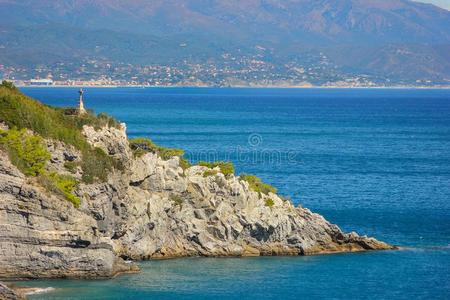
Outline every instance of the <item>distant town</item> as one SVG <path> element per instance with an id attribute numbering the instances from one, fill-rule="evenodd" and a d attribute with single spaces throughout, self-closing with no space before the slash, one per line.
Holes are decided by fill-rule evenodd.
<path id="1" fill-rule="evenodd" d="M 196 63 L 185 61 L 171 65 L 162 65 L 158 64 L 141 66 L 127 63 L 119 63 L 106 60 L 86 59 L 83 63 L 63 62 L 48 66 L 44 65 L 33 67 L 23 67 L 0 65 L 0 78 L 14 82 L 18 86 L 115 86 L 134 86 L 167 87 L 187 86 L 200 87 L 393 87 L 397 86 L 408 87 L 450 87 L 450 82 L 435 82 L 431 79 L 403 81 L 395 81 L 387 77 L 364 74 L 356 74 L 343 70 L 337 65 L 331 63 L 325 55 L 321 53 L 303 57 L 302 61 L 293 61 L 283 64 L 275 64 L 257 55 L 236 57 L 228 53 L 224 53 L 220 60 L 212 60 L 205 63 Z"/>

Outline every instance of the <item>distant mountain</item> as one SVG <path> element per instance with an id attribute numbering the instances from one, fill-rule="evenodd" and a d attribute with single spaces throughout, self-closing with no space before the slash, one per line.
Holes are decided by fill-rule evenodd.
<path id="1" fill-rule="evenodd" d="M 174 65 L 184 62 L 221 64 L 224 53 L 237 57 L 252 57 L 276 65 L 296 63 L 310 67 L 325 63 L 320 58 L 326 57 L 326 63 L 332 66 L 327 72 L 332 73 L 332 68 L 344 73 L 365 74 L 409 81 L 424 80 L 443 82 L 450 79 L 450 12 L 432 5 L 404 0 L 272 0 L 128 0 L 58 0 L 0 0 L 0 64 L 18 66 L 51 65 L 60 62 L 82 63 L 85 58 L 104 60 L 113 63 L 127 63 L 141 65 L 161 64 Z"/>

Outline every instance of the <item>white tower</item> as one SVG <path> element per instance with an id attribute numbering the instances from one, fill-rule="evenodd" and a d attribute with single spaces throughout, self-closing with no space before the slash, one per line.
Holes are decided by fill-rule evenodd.
<path id="1" fill-rule="evenodd" d="M 78 114 L 81 115 L 86 113 L 86 111 L 84 107 L 83 96 L 84 92 L 83 89 L 80 89 L 79 92 L 79 107 Z"/>

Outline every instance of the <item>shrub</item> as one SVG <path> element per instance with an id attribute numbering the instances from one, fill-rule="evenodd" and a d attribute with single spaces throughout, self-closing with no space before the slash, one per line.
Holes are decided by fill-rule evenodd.
<path id="1" fill-rule="evenodd" d="M 3 80 L 0 86 L 1 87 L 14 91 L 18 91 L 17 87 L 11 82 L 4 80 Z"/>
<path id="2" fill-rule="evenodd" d="M 72 145 L 81 150 L 89 148 L 89 145 L 81 133 L 81 129 L 85 125 L 97 126 L 105 122 L 104 118 L 98 118 L 90 114 L 86 114 L 81 116 L 75 115 L 66 115 L 64 109 L 50 107 L 23 95 L 18 91 L 13 91 L 9 89 L 0 87 L 0 120 L 4 122 L 11 128 L 15 127 L 19 129 L 26 128 L 43 137 L 56 139 L 68 144 Z"/>
<path id="3" fill-rule="evenodd" d="M 270 193 L 276 193 L 277 189 L 274 187 L 268 184 L 263 183 L 261 179 L 254 175 L 245 174 L 241 174 L 240 177 L 243 180 L 248 182 L 251 189 L 259 193 L 266 194 L 266 195 Z"/>
<path id="4" fill-rule="evenodd" d="M 150 139 L 144 138 L 135 138 L 129 140 L 130 147 L 135 155 L 137 156 L 141 156 L 146 153 L 149 152 L 156 152 L 156 146 Z M 135 152 L 138 151 L 140 152 Z"/>
<path id="5" fill-rule="evenodd" d="M 25 129 L 19 130 L 12 129 L 7 131 L 0 130 L 0 147 L 6 151 L 12 163 L 20 169 L 26 176 L 38 176 L 38 182 L 49 191 L 59 194 L 63 196 L 77 207 L 80 205 L 80 199 L 73 194 L 73 192 L 77 184 L 76 180 L 70 176 L 65 176 L 52 172 L 50 173 L 45 170 L 45 166 L 51 157 L 48 151 L 44 146 L 42 138 L 32 134 Z"/>
<path id="6" fill-rule="evenodd" d="M 228 177 L 229 176 L 233 174 L 234 174 L 234 166 L 232 162 L 219 161 L 215 162 L 210 162 L 200 161 L 198 164 L 198 165 L 207 167 L 211 169 L 218 167 L 223 174 Z"/>
<path id="7" fill-rule="evenodd" d="M 182 157 L 180 157 L 180 167 L 184 170 L 185 170 L 191 167 L 191 163 L 186 159 Z"/>
<path id="8" fill-rule="evenodd" d="M 74 161 L 66 161 L 64 164 L 64 166 L 69 172 L 74 173 L 75 173 L 77 168 L 79 165 L 79 163 Z"/>
<path id="9" fill-rule="evenodd" d="M 96 123 L 97 127 L 102 127 L 107 126 L 113 128 L 118 128 L 120 125 L 120 123 L 114 118 L 105 113 L 98 113 L 96 120 L 94 117 L 94 122 Z"/>
<path id="10" fill-rule="evenodd" d="M 167 148 L 160 146 L 156 145 L 154 142 L 147 138 L 136 138 L 130 140 L 130 146 L 135 156 L 139 157 L 148 152 L 155 153 L 159 156 L 164 160 L 167 160 L 175 156 L 183 157 L 184 151 L 181 149 L 171 148 Z"/>
<path id="11" fill-rule="evenodd" d="M 176 156 L 181 157 L 184 155 L 184 150 L 180 149 L 170 148 L 159 147 L 158 149 L 158 153 L 161 157 L 161 158 L 165 160 L 169 160 L 171 158 Z"/>
<path id="12" fill-rule="evenodd" d="M 20 130 L 10 129 L 12 130 L 4 131 L 0 130 L 0 146 L 7 152 L 11 162 L 21 170 L 26 176 L 36 176 L 42 173 L 47 163 L 51 157 L 48 151 L 44 145 L 41 137 L 31 134 L 24 129 Z"/>
<path id="13" fill-rule="evenodd" d="M 78 208 L 81 202 L 80 198 L 74 195 L 74 191 L 78 183 L 73 177 L 65 175 L 60 175 L 54 172 L 44 172 L 39 178 L 39 182 L 50 192 L 63 196 L 74 205 L 74 207 Z"/>
<path id="14" fill-rule="evenodd" d="M 115 159 L 109 156 L 100 148 L 95 148 L 83 152 L 83 159 L 81 163 L 81 166 L 83 170 L 82 180 L 86 183 L 91 184 L 97 181 L 106 182 L 108 177 L 109 171 L 110 173 L 115 165 L 117 169 L 121 168 Z"/>
<path id="15" fill-rule="evenodd" d="M 265 200 L 265 206 L 268 207 L 272 208 L 274 206 L 274 202 L 273 199 L 269 198 Z"/>
<path id="16" fill-rule="evenodd" d="M 215 170 L 207 170 L 203 173 L 203 177 L 206 177 L 204 178 L 217 175 L 218 172 Z"/>

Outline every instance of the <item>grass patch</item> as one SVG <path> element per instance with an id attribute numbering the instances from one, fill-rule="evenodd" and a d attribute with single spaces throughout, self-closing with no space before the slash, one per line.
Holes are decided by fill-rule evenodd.
<path id="1" fill-rule="evenodd" d="M 245 174 L 241 174 L 240 177 L 243 180 L 248 182 L 251 189 L 259 193 L 265 194 L 267 195 L 270 193 L 274 193 L 274 195 L 277 191 L 277 189 L 276 188 L 268 184 L 262 182 L 262 180 L 258 177 L 254 175 Z"/>
<path id="2" fill-rule="evenodd" d="M 219 167 L 220 171 L 227 177 L 233 174 L 234 174 L 234 166 L 232 162 L 227 162 L 223 161 L 211 162 L 202 161 L 198 162 L 199 167 L 200 166 L 209 167 L 207 168 L 213 169 L 217 167 Z"/>
<path id="3" fill-rule="evenodd" d="M 34 135 L 23 129 L 20 130 L 12 129 L 7 131 L 0 130 L 0 147 L 5 151 L 6 151 L 12 163 L 27 176 L 36 176 L 42 173 L 47 163 L 51 158 L 50 154 L 46 148 L 41 137 Z"/>
<path id="4" fill-rule="evenodd" d="M 113 117 L 103 112 L 97 115 L 95 119 L 95 116 L 92 121 L 91 121 L 95 128 L 98 129 L 99 129 L 106 126 L 112 128 L 120 128 L 120 123 Z"/>

